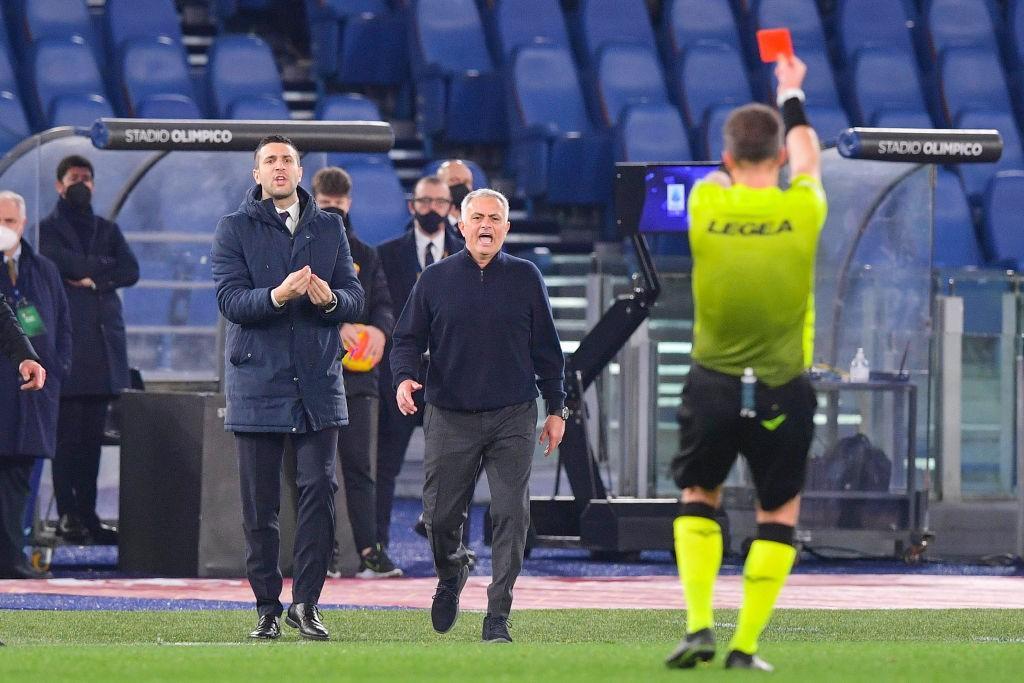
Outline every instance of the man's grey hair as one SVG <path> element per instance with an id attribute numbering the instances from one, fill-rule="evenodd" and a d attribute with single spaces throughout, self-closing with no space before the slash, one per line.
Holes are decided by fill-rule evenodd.
<path id="1" fill-rule="evenodd" d="M 26 220 L 27 216 L 26 203 L 23 197 L 19 194 L 15 192 L 7 190 L 8 191 L 0 191 L 0 201 L 7 200 L 13 201 L 18 205 L 21 218 Z"/>
<path id="2" fill-rule="evenodd" d="M 475 199 L 482 197 L 488 197 L 494 199 L 501 205 L 503 214 L 503 221 L 507 222 L 509 218 L 509 203 L 506 197 L 501 193 L 495 190 L 487 188 L 480 188 L 472 191 L 466 195 L 461 203 L 461 213 L 463 217 L 467 216 L 469 204 Z"/>

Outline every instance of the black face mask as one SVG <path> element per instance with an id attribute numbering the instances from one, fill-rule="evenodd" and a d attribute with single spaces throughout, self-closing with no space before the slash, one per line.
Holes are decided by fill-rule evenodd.
<path id="1" fill-rule="evenodd" d="M 463 200 L 470 192 L 470 188 L 463 184 L 457 184 L 455 185 L 450 185 L 449 187 L 451 194 L 453 206 L 461 210 L 461 204 Z"/>
<path id="2" fill-rule="evenodd" d="M 323 207 L 322 211 L 331 213 L 339 215 L 342 219 L 345 226 L 348 231 L 352 229 L 349 213 L 339 208 L 335 207 Z"/>
<path id="3" fill-rule="evenodd" d="M 432 210 L 425 214 L 416 214 L 416 219 L 422 230 L 431 235 L 435 234 L 442 226 L 445 221 L 445 217 L 439 214 Z"/>
<path id="4" fill-rule="evenodd" d="M 85 211 L 90 208 L 92 195 L 91 191 L 85 183 L 77 183 L 68 187 L 65 191 L 65 198 L 72 207 L 79 211 Z"/>

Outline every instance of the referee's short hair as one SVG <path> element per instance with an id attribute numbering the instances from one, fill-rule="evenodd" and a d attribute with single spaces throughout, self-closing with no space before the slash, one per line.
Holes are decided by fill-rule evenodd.
<path id="1" fill-rule="evenodd" d="M 736 108 L 729 114 L 723 129 L 725 148 L 737 163 L 757 163 L 777 158 L 783 144 L 783 127 L 781 117 L 775 109 L 761 103 L 753 103 Z"/>

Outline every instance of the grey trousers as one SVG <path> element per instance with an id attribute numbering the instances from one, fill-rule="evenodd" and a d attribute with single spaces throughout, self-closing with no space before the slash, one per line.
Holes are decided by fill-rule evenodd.
<path id="1" fill-rule="evenodd" d="M 481 464 L 486 473 L 491 496 L 491 514 L 493 529 L 492 554 L 492 582 L 488 588 L 488 613 L 508 616 L 512 602 L 512 590 L 522 566 L 529 523 L 529 483 L 536 432 L 537 402 L 531 401 L 490 411 L 470 412 L 449 410 L 426 404 L 424 415 L 425 452 L 424 457 L 425 480 L 423 497 L 424 519 L 438 577 L 443 580 L 456 576 L 468 559 L 462 540 L 462 529 L 476 483 L 477 471 Z"/>

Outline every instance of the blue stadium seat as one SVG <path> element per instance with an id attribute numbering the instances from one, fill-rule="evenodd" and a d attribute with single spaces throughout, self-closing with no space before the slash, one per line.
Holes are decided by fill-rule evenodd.
<path id="1" fill-rule="evenodd" d="M 955 172 L 940 167 L 937 172 L 934 196 L 934 223 L 933 266 L 940 268 L 980 267 L 984 261 L 973 224 L 971 210 L 959 177 Z"/>
<path id="2" fill-rule="evenodd" d="M 1012 55 L 1012 59 L 1018 68 L 1024 65 L 1024 1 L 1020 0 L 1012 0 L 1011 4 L 1008 11 L 1008 40 L 1010 44 Z"/>
<path id="3" fill-rule="evenodd" d="M 468 167 L 473 176 L 473 184 L 475 188 L 489 187 L 489 180 L 488 176 L 481 166 L 473 160 L 467 159 L 460 159 Z M 422 175 L 431 175 L 435 174 L 441 165 L 447 159 L 439 159 L 430 162 L 423 167 Z"/>
<path id="4" fill-rule="evenodd" d="M 583 56 L 586 64 L 591 66 L 596 64 L 600 52 L 606 45 L 626 43 L 642 45 L 656 51 L 655 38 L 646 6 L 643 0 L 580 0 L 576 15 Z"/>
<path id="5" fill-rule="evenodd" d="M 511 129 L 510 164 L 515 170 L 518 190 L 529 197 L 545 197 L 551 204 L 603 204 L 609 199 L 612 161 L 609 137 L 602 132 L 595 130 L 588 117 L 575 65 L 568 49 L 548 46 L 527 46 L 519 49 L 514 56 L 509 76 Z"/>
<path id="6" fill-rule="evenodd" d="M 353 201 L 350 213 L 353 231 L 365 242 L 374 246 L 403 233 L 410 219 L 406 197 L 396 172 L 386 157 L 380 159 L 378 155 L 367 155 L 363 163 L 337 163 L 330 155 L 314 154 L 303 158 L 304 176 L 311 179 L 317 170 L 327 165 L 341 165 L 352 176 L 352 195 Z"/>
<path id="7" fill-rule="evenodd" d="M 195 101 L 189 96 L 177 94 L 157 94 L 146 98 L 139 106 L 136 112 L 137 117 L 151 119 L 195 119 L 204 118 Z"/>
<path id="8" fill-rule="evenodd" d="M 724 150 L 723 129 L 729 114 L 736 105 L 729 104 L 714 107 L 707 113 L 707 121 L 698 138 L 698 147 L 703 153 L 703 160 L 720 161 Z"/>
<path id="9" fill-rule="evenodd" d="M 173 0 L 106 0 L 104 13 L 109 44 L 115 54 L 119 54 L 130 40 L 143 39 L 149 40 L 162 36 L 167 38 L 180 49 L 182 45 L 182 35 L 180 22 Z"/>
<path id="10" fill-rule="evenodd" d="M 906 53 L 899 49 L 868 47 L 858 51 L 851 70 L 852 76 L 851 90 L 858 110 L 858 122 L 862 125 L 872 125 L 881 116 L 895 114 L 927 115 L 927 106 L 922 93 L 920 82 L 912 53 Z"/>
<path id="11" fill-rule="evenodd" d="M 850 127 L 849 117 L 841 107 L 823 107 L 807 105 L 806 109 L 807 117 L 816 131 L 822 144 L 833 145 L 840 133 Z"/>
<path id="12" fill-rule="evenodd" d="M 228 108 L 228 118 L 236 120 L 289 120 L 291 116 L 288 106 L 282 99 L 267 95 L 260 95 L 248 97 L 241 97 L 234 100 Z"/>
<path id="13" fill-rule="evenodd" d="M 616 154 L 619 161 L 651 162 L 668 161 L 685 161 L 693 159 L 687 134 L 678 108 L 668 103 L 634 105 L 628 108 L 621 119 L 616 130 Z"/>
<path id="14" fill-rule="evenodd" d="M 376 103 L 361 95 L 352 93 L 350 94 L 334 94 L 321 97 L 317 104 L 315 115 L 316 120 L 337 121 L 379 121 L 383 120 Z"/>
<path id="15" fill-rule="evenodd" d="M 569 48 L 570 43 L 564 17 L 558 0 L 500 0 L 494 10 L 494 16 L 496 32 L 501 48 L 501 53 L 506 61 L 518 47 L 525 45 L 542 44 Z"/>
<path id="16" fill-rule="evenodd" d="M 1018 129 L 1012 116 L 1006 113 L 986 110 L 975 110 L 967 109 L 956 120 L 956 127 L 968 129 L 997 129 L 1003 138 L 1003 152 L 999 161 L 991 164 L 960 164 L 960 171 L 967 192 L 974 198 L 980 198 L 992 176 L 998 171 L 1024 169 L 1024 151 Z"/>
<path id="17" fill-rule="evenodd" d="M 991 259 L 1002 265 L 1010 265 L 1017 271 L 1024 269 L 1024 232 L 1020 226 L 1021 217 L 1024 213 L 1024 171 L 1002 171 L 993 178 L 984 199 L 983 237 L 989 250 Z"/>
<path id="18" fill-rule="evenodd" d="M 930 116 L 926 112 L 902 110 L 882 110 L 874 115 L 866 124 L 874 127 L 889 128 L 909 128 L 928 129 L 936 127 Z"/>
<path id="19" fill-rule="evenodd" d="M 8 90 L 0 90 L 0 154 L 4 153 L 16 145 L 31 134 L 29 126 L 20 100 L 15 93 Z"/>
<path id="20" fill-rule="evenodd" d="M 647 47 L 640 45 L 609 45 L 602 50 L 598 60 L 597 77 L 597 93 L 604 125 L 614 127 L 627 107 L 637 104 L 652 103 L 667 103 L 669 99 L 660 64 L 655 53 Z"/>
<path id="21" fill-rule="evenodd" d="M 85 0 L 25 0 L 23 10 L 24 21 L 29 44 L 48 38 L 69 38 L 75 35 L 81 36 L 89 45 L 96 45 L 95 35 Z"/>
<path id="22" fill-rule="evenodd" d="M 905 54 L 908 59 L 914 59 L 914 49 L 908 24 L 908 16 L 903 3 L 897 0 L 842 0 L 837 11 L 837 32 L 842 47 L 840 52 L 845 58 L 846 64 L 853 64 L 857 51 L 866 48 L 883 48 Z"/>
<path id="23" fill-rule="evenodd" d="M 92 120 L 85 121 L 85 117 L 94 115 L 113 116 L 113 111 L 105 97 L 101 74 L 91 51 L 79 35 L 71 39 L 45 38 L 34 45 L 32 68 L 37 98 L 46 126 L 65 125 L 91 125 Z"/>
<path id="24" fill-rule="evenodd" d="M 705 124 L 714 109 L 721 106 L 727 109 L 750 102 L 753 98 L 751 89 L 741 57 L 735 50 L 725 45 L 710 44 L 693 46 L 684 53 L 679 68 L 679 87 L 681 108 L 689 128 L 698 140 L 706 138 Z"/>
<path id="25" fill-rule="evenodd" d="M 824 50 L 810 48 L 800 53 L 801 58 L 807 66 L 807 72 L 803 86 L 807 99 L 807 103 L 820 106 L 837 107 L 841 106 L 840 100 L 831 66 Z M 772 75 L 773 88 L 771 92 L 775 92 L 775 79 Z"/>
<path id="26" fill-rule="evenodd" d="M 504 142 L 506 130 L 502 80 L 493 63 L 487 47 L 484 30 L 477 7 L 473 0 L 416 0 L 412 6 L 411 47 L 413 73 L 417 95 L 417 124 L 420 132 L 429 140 L 438 135 L 450 143 L 477 144 L 499 144 Z"/>
<path id="27" fill-rule="evenodd" d="M 933 53 L 937 57 L 947 49 L 953 47 L 980 47 L 995 51 L 998 47 L 990 6 L 987 0 L 930 0 L 925 12 Z"/>
<path id="28" fill-rule="evenodd" d="M 810 50 L 824 51 L 826 47 L 825 36 L 821 20 L 815 0 L 756 0 L 751 10 L 758 28 L 789 28 L 795 52 L 802 55 Z"/>
<path id="29" fill-rule="evenodd" d="M 241 12 L 257 12 L 270 9 L 275 0 L 215 0 L 211 3 L 217 18 L 222 24 Z"/>
<path id="30" fill-rule="evenodd" d="M 730 0 L 668 0 L 663 9 L 662 33 L 670 49 L 673 61 L 677 61 L 684 51 L 693 44 L 715 42 L 727 45 L 742 54 L 743 49 L 735 15 Z"/>
<path id="31" fill-rule="evenodd" d="M 214 40 L 209 53 L 208 74 L 211 108 L 216 118 L 232 118 L 231 107 L 236 99 L 263 96 L 283 100 L 283 89 L 279 73 L 271 51 L 265 42 L 255 36 L 223 35 Z"/>
<path id="32" fill-rule="evenodd" d="M 121 57 L 122 81 L 129 113 L 136 115 L 147 99 L 156 96 L 172 94 L 187 97 L 194 100 L 193 88 L 184 53 L 180 45 L 175 45 L 169 37 L 132 39 L 123 45 Z"/>
<path id="33" fill-rule="evenodd" d="M 408 78 L 406 30 L 402 14 L 392 12 L 386 0 L 306 0 L 312 53 L 318 74 L 329 81 L 352 85 L 372 85 L 383 86 L 398 85 Z"/>
<path id="34" fill-rule="evenodd" d="M 939 72 L 946 115 L 951 123 L 955 121 L 963 110 L 980 107 L 1008 113 L 1012 110 L 1007 82 L 997 54 L 988 48 L 949 47 L 942 52 L 939 62 Z"/>

